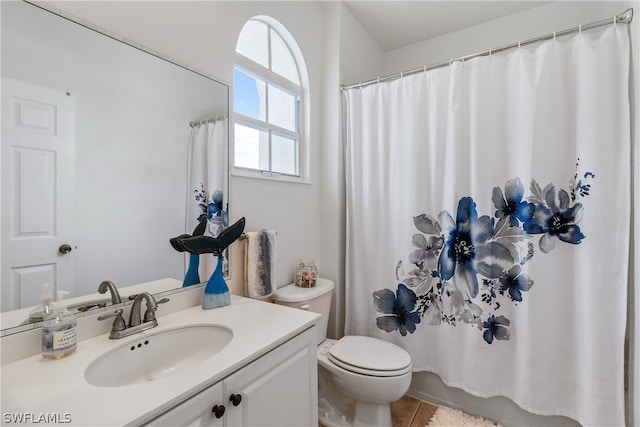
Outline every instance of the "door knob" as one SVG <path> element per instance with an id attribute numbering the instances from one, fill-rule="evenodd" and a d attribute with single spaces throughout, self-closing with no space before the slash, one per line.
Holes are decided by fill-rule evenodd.
<path id="1" fill-rule="evenodd" d="M 233 406 L 238 406 L 241 402 L 242 398 L 241 394 L 232 394 L 230 397 L 230 401 L 232 402 Z"/>
<path id="2" fill-rule="evenodd" d="M 212 412 L 216 418 L 220 418 L 224 415 L 225 411 L 225 406 L 223 405 L 214 405 L 212 409 Z"/>
<path id="3" fill-rule="evenodd" d="M 72 251 L 72 247 L 68 244 L 61 244 L 63 245 L 59 246 L 58 251 L 60 254 L 66 254 Z"/>

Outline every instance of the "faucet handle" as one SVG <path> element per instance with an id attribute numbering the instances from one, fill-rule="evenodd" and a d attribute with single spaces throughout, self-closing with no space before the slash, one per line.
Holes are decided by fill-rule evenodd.
<path id="1" fill-rule="evenodd" d="M 143 322 L 151 322 L 155 320 L 156 320 L 155 313 L 155 309 L 156 311 L 157 307 L 158 306 L 154 307 L 147 306 L 143 318 Z"/>
<path id="2" fill-rule="evenodd" d="M 122 315 L 124 310 L 118 309 L 113 312 L 98 317 L 97 320 L 100 321 L 108 319 L 112 317 L 115 317 L 112 328 L 112 332 L 115 331 L 122 331 L 126 329 L 126 324 L 124 319 Z"/>
<path id="3" fill-rule="evenodd" d="M 170 299 L 165 297 L 160 300 L 157 301 L 157 304 L 162 304 L 170 301 Z M 129 301 L 133 301 L 139 294 L 132 294 L 127 297 L 126 297 Z"/>
<path id="4" fill-rule="evenodd" d="M 144 314 L 143 318 L 143 322 L 147 322 L 156 320 L 155 313 L 157 309 L 157 305 L 162 304 L 163 304 L 170 301 L 170 299 L 168 298 L 163 298 L 157 301 L 156 300 L 156 304 L 152 305 L 147 304 L 147 307 Z"/>

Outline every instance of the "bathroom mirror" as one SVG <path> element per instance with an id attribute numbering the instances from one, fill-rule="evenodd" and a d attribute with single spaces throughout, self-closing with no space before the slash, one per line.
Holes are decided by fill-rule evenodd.
<path id="1" fill-rule="evenodd" d="M 185 206 L 194 196 L 187 191 L 187 153 L 191 122 L 219 117 L 224 121 L 228 113 L 229 86 L 125 41 L 118 36 L 26 2 L 1 2 L 2 13 L 1 32 L 3 120 L 2 153 L 2 327 L 4 336 L 17 325 L 7 313 L 37 306 L 44 282 L 50 282 L 52 290 L 65 290 L 73 298 L 94 294 L 102 281 L 111 280 L 120 288 L 152 282 L 179 287 L 184 276 L 186 258 L 171 247 L 169 239 L 185 232 Z M 55 254 L 51 262 L 33 261 L 30 257 L 43 252 Z M 18 138 L 9 150 L 7 140 Z M 228 162 L 225 158 L 225 173 L 228 177 Z"/>

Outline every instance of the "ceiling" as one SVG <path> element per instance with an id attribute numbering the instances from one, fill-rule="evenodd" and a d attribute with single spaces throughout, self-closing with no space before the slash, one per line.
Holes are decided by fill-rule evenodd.
<path id="1" fill-rule="evenodd" d="M 351 0 L 345 2 L 349 9 L 366 30 L 377 42 L 382 49 L 386 51 L 421 41 L 443 34 L 479 24 L 498 18 L 549 3 L 549 1 L 435 1 L 429 0 L 399 1 L 393 0 L 377 1 Z"/>

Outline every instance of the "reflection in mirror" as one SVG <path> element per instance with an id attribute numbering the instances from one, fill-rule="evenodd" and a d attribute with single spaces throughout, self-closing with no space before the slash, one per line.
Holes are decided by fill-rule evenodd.
<path id="1" fill-rule="evenodd" d="M 190 233 L 192 227 L 185 217 L 185 204 L 194 198 L 187 190 L 187 151 L 191 122 L 228 115 L 228 86 L 116 39 L 25 2 L 2 2 L 2 251 L 1 294 L 3 332 L 27 320 L 29 311 L 38 305 L 44 283 L 50 283 L 52 296 L 59 290 L 69 291 L 70 304 L 88 311 L 111 299 L 109 295 L 96 293 L 101 282 L 109 280 L 116 284 L 125 302 L 127 295 L 145 290 L 165 291 L 181 287 L 185 271 L 185 257 L 171 247 L 168 239 L 183 232 Z M 227 174 L 227 158 L 223 162 Z"/>

